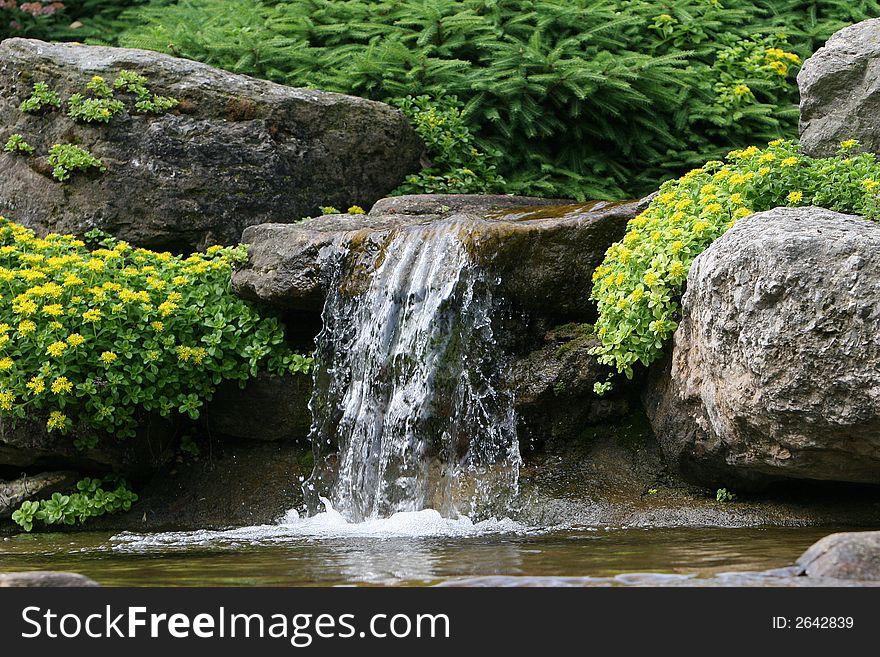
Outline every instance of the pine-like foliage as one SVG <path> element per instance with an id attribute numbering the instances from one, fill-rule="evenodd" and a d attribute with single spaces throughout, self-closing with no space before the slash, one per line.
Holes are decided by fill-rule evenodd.
<path id="1" fill-rule="evenodd" d="M 279 82 L 355 94 L 380 100 L 426 95 L 439 99 L 454 95 L 464 104 L 463 115 L 482 152 L 502 153 L 498 171 L 507 182 L 507 191 L 584 198 L 632 196 L 654 189 L 658 182 L 734 147 L 796 134 L 796 56 L 807 56 L 840 26 L 880 14 L 878 0 L 800 2 L 793 0 L 507 0 L 298 0 L 292 3 L 251 0 L 156 0 L 122 18 L 136 25 L 120 36 L 118 44 L 164 51 Z"/>

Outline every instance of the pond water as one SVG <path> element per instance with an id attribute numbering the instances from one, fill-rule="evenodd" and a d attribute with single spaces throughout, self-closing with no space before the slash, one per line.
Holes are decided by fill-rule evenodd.
<path id="1" fill-rule="evenodd" d="M 107 586 L 244 586 L 431 585 L 478 577 L 493 578 L 486 583 L 507 583 L 505 578 L 611 577 L 625 573 L 667 573 L 708 579 L 727 572 L 763 571 L 791 565 L 808 546 L 835 528 L 767 528 L 733 529 L 701 528 L 655 529 L 528 528 L 509 521 L 478 523 L 445 520 L 433 511 L 399 514 L 387 520 L 350 524 L 327 512 L 308 519 L 290 518 L 283 524 L 213 532 L 183 532 L 150 534 L 68 533 L 21 535 L 0 539 L 0 572 L 31 570 L 60 570 L 80 572 Z"/>

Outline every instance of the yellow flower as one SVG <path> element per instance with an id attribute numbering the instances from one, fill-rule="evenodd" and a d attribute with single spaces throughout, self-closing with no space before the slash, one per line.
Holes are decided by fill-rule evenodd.
<path id="1" fill-rule="evenodd" d="M 192 350 L 192 357 L 193 361 L 197 364 L 201 364 L 206 356 L 207 354 L 206 349 L 200 347 Z"/>
<path id="2" fill-rule="evenodd" d="M 84 321 L 89 322 L 97 322 L 101 319 L 102 315 L 101 311 L 97 309 L 90 309 L 83 313 L 82 317 Z"/>
<path id="3" fill-rule="evenodd" d="M 26 316 L 34 314 L 38 309 L 38 305 L 32 301 L 28 300 L 23 300 L 19 302 L 13 301 L 12 308 L 15 313 Z"/>
<path id="4" fill-rule="evenodd" d="M 735 86 L 733 91 L 736 96 L 743 96 L 747 95 L 751 93 L 751 89 L 747 85 L 743 84 L 739 84 Z"/>
<path id="5" fill-rule="evenodd" d="M 643 287 L 639 286 L 632 292 L 630 296 L 633 303 L 637 303 L 644 297 L 645 291 Z"/>
<path id="6" fill-rule="evenodd" d="M 659 276 L 655 273 L 651 271 L 647 271 L 643 277 L 643 281 L 649 288 L 659 282 Z"/>
<path id="7" fill-rule="evenodd" d="M 624 283 L 625 279 L 625 274 L 622 272 L 618 272 L 616 276 L 614 281 L 616 285 L 621 285 Z"/>
<path id="8" fill-rule="evenodd" d="M 743 199 L 742 194 L 738 193 L 735 193 L 730 196 L 730 202 L 736 205 L 742 205 L 743 203 Z"/>
<path id="9" fill-rule="evenodd" d="M 737 209 L 734 213 L 734 217 L 738 219 L 739 218 L 743 218 L 754 213 L 750 208 L 742 207 Z"/>
<path id="10" fill-rule="evenodd" d="M 66 350 L 68 346 L 66 342 L 56 341 L 48 346 L 46 352 L 49 356 L 56 357 L 60 357 Z"/>
<path id="11" fill-rule="evenodd" d="M 851 150 L 860 146 L 860 141 L 853 139 L 848 140 L 840 142 L 840 148 L 844 150 Z"/>
<path id="12" fill-rule="evenodd" d="M 56 316 L 63 315 L 64 311 L 63 307 L 59 304 L 51 304 L 49 305 L 44 305 L 42 309 L 42 313 L 46 315 L 52 316 Z"/>
<path id="13" fill-rule="evenodd" d="M 64 287 L 69 287 L 83 284 L 83 279 L 74 274 L 68 274 L 65 279 L 63 283 Z"/>
<path id="14" fill-rule="evenodd" d="M 18 328 L 19 333 L 24 336 L 28 335 L 34 332 L 36 328 L 36 324 L 30 320 L 25 320 L 19 323 Z"/>
<path id="15" fill-rule="evenodd" d="M 792 167 L 796 165 L 799 161 L 797 157 L 791 156 L 780 161 L 780 165 L 783 167 Z"/>
<path id="16" fill-rule="evenodd" d="M 164 323 L 160 321 L 152 321 L 151 326 L 156 332 L 160 332 L 164 331 Z"/>
<path id="17" fill-rule="evenodd" d="M 108 366 L 115 362 L 118 357 L 114 352 L 110 351 L 104 351 L 100 356 L 100 360 L 106 365 Z"/>
<path id="18" fill-rule="evenodd" d="M 14 366 L 14 362 L 10 357 L 5 357 L 0 360 L 0 371 L 6 371 L 10 369 Z"/>
<path id="19" fill-rule="evenodd" d="M 365 212 L 363 208 L 357 205 L 354 205 L 349 208 L 348 207 L 347 213 L 350 214 L 364 214 Z"/>
<path id="20" fill-rule="evenodd" d="M 686 274 L 686 268 L 684 264 L 680 261 L 676 260 L 671 263 L 670 268 L 670 275 L 674 278 L 680 278 Z"/>
<path id="21" fill-rule="evenodd" d="M 13 393 L 6 391 L 2 391 L 0 394 L 0 409 L 7 411 L 11 411 L 13 404 L 15 400 L 15 396 Z"/>
<path id="22" fill-rule="evenodd" d="M 781 61 L 772 61 L 769 65 L 779 76 L 783 77 L 787 76 L 789 69 L 788 65 L 787 65 Z"/>
<path id="23" fill-rule="evenodd" d="M 680 240 L 676 240 L 669 246 L 673 254 L 677 254 L 684 248 L 684 243 Z"/>
<path id="24" fill-rule="evenodd" d="M 764 166 L 764 167 L 759 168 L 758 173 L 759 175 L 763 176 L 769 173 L 770 173 L 771 169 L 768 167 Z"/>
<path id="25" fill-rule="evenodd" d="M 723 207 L 722 205 L 716 202 L 717 203 L 711 203 L 705 206 L 704 210 L 708 213 L 713 214 L 718 213 L 722 211 Z"/>
<path id="26" fill-rule="evenodd" d="M 162 317 L 166 317 L 171 314 L 177 309 L 177 305 L 169 301 L 165 301 L 158 306 L 158 311 Z"/>
<path id="27" fill-rule="evenodd" d="M 177 353 L 179 362 L 188 362 L 193 353 L 193 349 L 187 346 L 181 346 L 177 348 Z"/>
<path id="28" fill-rule="evenodd" d="M 701 233 L 705 231 L 709 226 L 708 222 L 699 221 L 694 224 L 693 229 L 695 233 Z"/>
<path id="29" fill-rule="evenodd" d="M 85 338 L 81 334 L 75 333 L 67 336 L 67 341 L 70 346 L 75 347 L 82 345 L 85 341 Z"/>
<path id="30" fill-rule="evenodd" d="M 54 394 L 68 394 L 72 392 L 73 388 L 73 384 L 65 376 L 60 376 L 53 381 L 51 385 L 51 392 Z"/>
<path id="31" fill-rule="evenodd" d="M 50 431 L 58 429 L 64 429 L 67 421 L 67 417 L 59 411 L 52 411 L 47 422 L 47 427 Z"/>
<path id="32" fill-rule="evenodd" d="M 872 192 L 880 188 L 880 182 L 872 179 L 864 179 L 861 184 L 866 191 Z"/>
<path id="33" fill-rule="evenodd" d="M 623 310 L 626 309 L 629 303 L 627 298 L 622 298 L 618 300 L 616 305 L 619 310 Z"/>
<path id="34" fill-rule="evenodd" d="M 761 163 L 767 163 L 775 161 L 776 157 L 774 153 L 769 152 L 764 154 L 757 160 Z"/>
<path id="35" fill-rule="evenodd" d="M 793 191 L 788 194 L 787 199 L 789 203 L 795 204 L 800 203 L 803 199 L 803 193 L 799 191 Z"/>
<path id="36" fill-rule="evenodd" d="M 42 393 L 45 389 L 45 383 L 42 377 L 38 376 L 34 376 L 28 382 L 26 386 L 32 393 L 36 395 Z"/>

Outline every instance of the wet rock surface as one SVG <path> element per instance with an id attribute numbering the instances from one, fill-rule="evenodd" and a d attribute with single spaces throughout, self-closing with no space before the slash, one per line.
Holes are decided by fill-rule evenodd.
<path id="1" fill-rule="evenodd" d="M 447 221 L 458 232 L 476 263 L 499 280 L 497 294 L 511 303 L 515 309 L 561 320 L 589 320 L 595 316 L 595 306 L 589 299 L 592 271 L 599 265 L 609 245 L 623 236 L 627 222 L 647 206 L 645 201 L 620 203 L 598 202 L 582 205 L 549 205 L 547 200 L 515 197 L 469 196 L 457 197 L 425 195 L 380 200 L 368 215 L 326 215 L 291 225 L 265 224 L 246 229 L 242 241 L 250 245 L 248 263 L 233 275 L 233 290 L 244 298 L 262 301 L 284 308 L 320 313 L 326 294 L 327 279 L 322 274 L 322 255 L 330 245 L 341 245 L 375 260 L 399 230 Z"/>
<path id="2" fill-rule="evenodd" d="M 634 403 L 638 406 L 638 400 L 633 398 L 633 386 L 628 386 L 625 379 L 619 381 L 612 392 L 601 397 L 595 394 L 593 388 L 595 383 L 605 381 L 610 370 L 598 364 L 591 351 L 598 343 L 590 324 L 570 324 L 554 328 L 545 335 L 543 345 L 514 361 L 505 383 L 513 394 L 515 408 L 517 413 L 519 438 L 522 445 L 535 445 L 550 441 L 577 438 L 592 425 L 610 422 L 628 415 Z"/>
<path id="3" fill-rule="evenodd" d="M 349 96 L 288 87 L 223 71 L 193 61 L 140 50 L 61 44 L 14 38 L 0 44 L 0 119 L 8 134 L 20 133 L 37 149 L 33 157 L 0 153 L 5 174 L 0 182 L 0 213 L 37 230 L 82 234 L 97 227 L 140 246 L 183 251 L 215 243 L 237 243 L 245 226 L 267 222 L 291 222 L 314 213 L 321 205 L 370 205 L 401 183 L 407 174 L 418 171 L 423 145 L 400 112 L 384 104 Z M 19 104 L 28 97 L 35 82 L 45 82 L 65 100 L 73 93 L 85 93 L 85 86 L 96 73 L 112 83 L 120 70 L 130 70 L 145 76 L 152 91 L 180 100 L 178 107 L 160 116 L 124 112 L 107 123 L 74 123 L 63 109 L 35 115 L 19 112 Z M 77 175 L 63 185 L 51 179 L 45 155 L 54 143 L 78 143 L 104 162 L 108 171 L 99 175 Z"/>
<path id="4" fill-rule="evenodd" d="M 880 17 L 844 28 L 832 36 L 824 46 L 805 62 L 798 76 L 801 98 L 801 142 L 806 153 L 815 157 L 826 157 L 836 154 L 841 140 L 858 139 L 865 149 L 880 154 Z"/>
<path id="5" fill-rule="evenodd" d="M 96 531 L 111 530 L 141 531 L 217 529 L 275 523 L 287 510 L 302 506 L 301 482 L 312 472 L 311 448 L 280 442 L 245 441 L 234 443 L 216 441 L 202 448 L 198 459 L 187 458 L 160 473 L 137 491 L 140 498 L 129 513 L 91 519 L 89 529 Z"/>
<path id="6" fill-rule="evenodd" d="M 243 389 L 236 381 L 223 381 L 216 391 L 204 414 L 206 431 L 237 438 L 264 441 L 306 441 L 311 423 L 311 416 L 308 406 L 312 391 L 312 376 L 302 374 L 282 376 L 265 373 L 261 373 L 247 381 Z"/>
<path id="7" fill-rule="evenodd" d="M 0 473 L 39 472 L 43 470 L 61 469 L 95 473 L 117 471 L 128 476 L 139 478 L 148 476 L 168 463 L 172 457 L 176 433 L 174 423 L 155 414 L 141 419 L 136 436 L 126 440 L 118 440 L 110 434 L 101 436 L 94 447 L 80 449 L 75 444 L 79 436 L 88 437 L 93 435 L 92 431 L 74 428 L 71 433 L 49 432 L 46 427 L 45 420 L 18 420 L 13 422 L 6 418 L 0 418 Z"/>
<path id="8" fill-rule="evenodd" d="M 681 318 L 667 368 L 658 363 L 646 394 L 646 407 L 654 429 L 672 466 L 690 481 L 710 486 L 758 486 L 781 478 L 880 483 L 880 341 L 876 334 L 880 318 L 877 291 L 880 287 L 880 226 L 865 219 L 815 208 L 782 208 L 750 216 L 737 224 L 696 259 L 688 277 Z"/>

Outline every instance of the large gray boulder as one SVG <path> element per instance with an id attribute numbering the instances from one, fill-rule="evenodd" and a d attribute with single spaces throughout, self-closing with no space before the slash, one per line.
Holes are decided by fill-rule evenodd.
<path id="1" fill-rule="evenodd" d="M 868 581 L 880 581 L 880 530 L 869 532 L 850 532 L 833 534 L 825 537 L 809 548 L 799 559 L 797 563 L 804 575 L 814 578 L 823 577 L 845 580 Z"/>
<path id="2" fill-rule="evenodd" d="M 842 140 L 858 139 L 867 150 L 880 154 L 880 18 L 874 18 L 840 30 L 829 39 L 826 45 L 805 61 L 797 79 L 801 95 L 801 142 L 806 153 L 815 157 L 829 157 L 837 151 Z"/>
<path id="3" fill-rule="evenodd" d="M 595 316 L 595 307 L 589 299 L 592 272 L 601 262 L 607 247 L 624 236 L 627 222 L 647 206 L 646 201 L 558 205 L 560 201 L 504 196 L 446 196 L 426 195 L 385 199 L 377 203 L 368 215 L 328 215 L 293 224 L 266 224 L 247 228 L 242 241 L 250 245 L 248 263 L 233 275 L 233 290 L 242 297 L 266 302 L 287 310 L 321 312 L 328 282 L 323 255 L 327 246 L 338 245 L 372 256 L 381 252 L 398 231 L 414 225 L 446 222 L 455 226 L 476 262 L 499 280 L 499 294 L 518 309 L 559 320 L 589 320 Z"/>
<path id="4" fill-rule="evenodd" d="M 370 205 L 400 184 L 407 174 L 418 170 L 423 145 L 400 112 L 384 104 L 349 96 L 288 87 L 223 71 L 195 62 L 147 51 L 53 43 L 16 38 L 0 43 L 0 140 L 19 132 L 37 149 L 32 157 L 0 153 L 0 213 L 40 231 L 83 233 L 97 227 L 140 246 L 181 251 L 216 243 L 237 243 L 245 226 L 268 222 L 290 222 L 314 214 L 320 205 Z M 46 82 L 65 102 L 72 93 L 83 93 L 92 75 L 101 75 L 111 84 L 121 69 L 143 74 L 154 92 L 179 99 L 179 107 L 163 115 L 133 113 L 133 97 L 117 94 L 127 108 L 108 123 L 76 123 L 67 117 L 67 107 L 37 115 L 19 112 L 19 104 L 29 96 L 35 82 Z M 77 174 L 63 185 L 52 179 L 46 157 L 50 145 L 68 142 L 78 143 L 104 162 L 108 170 L 102 174 Z"/>
<path id="5" fill-rule="evenodd" d="M 784 478 L 880 483 L 880 224 L 818 208 L 779 208 L 744 218 L 696 259 L 688 277 L 681 318 L 668 366 L 657 368 L 645 398 L 648 416 L 668 458 L 689 481 L 714 486 L 746 486 Z"/>

